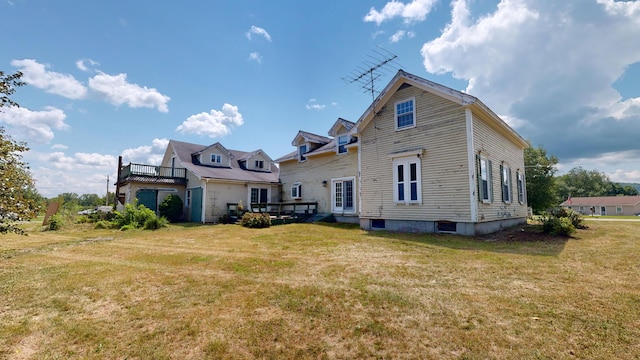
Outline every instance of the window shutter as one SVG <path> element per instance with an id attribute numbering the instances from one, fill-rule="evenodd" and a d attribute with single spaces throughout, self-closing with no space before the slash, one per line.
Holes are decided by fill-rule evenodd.
<path id="1" fill-rule="evenodd" d="M 482 187 L 481 186 L 481 172 L 480 157 L 477 153 L 476 155 L 476 159 L 475 163 L 476 167 L 476 174 L 477 194 L 477 198 L 478 202 L 482 202 L 483 195 L 481 191 Z"/>
<path id="2" fill-rule="evenodd" d="M 502 197 L 502 201 L 505 202 L 506 202 L 506 198 L 507 194 L 505 192 L 505 188 L 504 183 L 505 185 L 504 172 L 504 167 L 501 163 L 500 168 L 500 185 Z"/>
<path id="3" fill-rule="evenodd" d="M 512 179 L 511 169 L 509 167 L 508 172 L 508 176 L 509 194 L 510 202 L 512 203 L 516 203 L 515 202 L 513 198 Z"/>
<path id="4" fill-rule="evenodd" d="M 489 160 L 487 160 L 488 166 L 488 181 L 490 198 L 490 202 L 493 203 L 494 201 L 494 194 L 492 180 L 492 174 L 493 176 L 492 167 L 492 162 Z"/>

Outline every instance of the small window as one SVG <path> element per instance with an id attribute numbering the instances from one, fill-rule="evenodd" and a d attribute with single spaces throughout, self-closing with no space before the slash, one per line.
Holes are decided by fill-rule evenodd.
<path id="1" fill-rule="evenodd" d="M 457 231 L 457 224 L 456 222 L 446 221 L 438 221 L 437 224 L 437 230 L 438 232 L 451 233 L 456 233 Z"/>
<path id="2" fill-rule="evenodd" d="M 386 227 L 385 220 L 383 219 L 371 219 L 370 222 L 371 228 L 376 229 L 385 229 Z"/>
<path id="3" fill-rule="evenodd" d="M 414 102 L 415 98 L 411 98 L 411 99 L 398 102 L 395 103 L 395 108 L 396 130 L 408 128 L 415 127 L 415 109 Z"/>
<path id="4" fill-rule="evenodd" d="M 298 199 L 302 198 L 301 191 L 301 183 L 297 182 L 298 183 L 294 183 L 291 189 L 291 197 L 294 199 Z"/>
<path id="5" fill-rule="evenodd" d="M 616 213 L 619 215 L 623 214 L 623 207 L 621 206 L 617 206 L 616 209 Z"/>
<path id="6" fill-rule="evenodd" d="M 348 135 L 338 136 L 338 153 L 346 153 L 347 151 L 346 145 L 349 143 L 349 137 Z"/>
<path id="7" fill-rule="evenodd" d="M 211 154 L 211 162 L 214 163 L 220 164 L 221 162 L 221 156 L 217 154 Z"/>
<path id="8" fill-rule="evenodd" d="M 255 168 L 258 169 L 263 169 L 264 167 L 264 161 L 262 160 L 255 160 Z"/>
<path id="9" fill-rule="evenodd" d="M 306 161 L 306 157 L 305 155 L 307 152 L 307 146 L 306 144 L 304 145 L 300 145 L 299 148 L 299 161 Z"/>

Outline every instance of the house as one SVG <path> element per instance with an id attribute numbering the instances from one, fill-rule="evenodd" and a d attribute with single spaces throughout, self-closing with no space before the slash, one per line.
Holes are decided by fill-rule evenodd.
<path id="1" fill-rule="evenodd" d="M 527 222 L 527 210 L 525 187 L 525 171 L 523 149 L 529 146 L 525 140 L 476 97 L 441 85 L 400 70 L 357 121 L 349 134 L 358 138 L 359 212 L 360 224 L 363 229 L 381 229 L 418 232 L 442 232 L 475 235 L 488 233 Z"/>
<path id="2" fill-rule="evenodd" d="M 357 139 L 349 133 L 355 124 L 345 119 L 339 118 L 328 131 L 328 137 L 303 131 L 299 131 L 292 141 L 292 145 L 296 150 L 275 160 L 280 169 L 280 180 L 282 188 L 282 201 L 287 202 L 305 201 L 317 202 L 317 212 L 326 214 L 331 213 L 339 222 L 347 222 L 358 223 L 357 172 Z"/>
<path id="3" fill-rule="evenodd" d="M 260 150 L 249 152 L 228 149 L 218 142 L 209 146 L 170 140 L 160 165 L 131 164 L 123 166 L 120 160 L 116 192 L 121 206 L 136 201 L 155 211 L 164 198 L 169 194 L 176 194 L 183 200 L 185 221 L 208 223 L 218 222 L 220 217 L 229 213 L 230 206 L 240 203 L 248 204 L 272 202 L 279 198 L 278 168 L 264 151 Z"/>
<path id="4" fill-rule="evenodd" d="M 571 197 L 559 205 L 563 207 L 571 209 L 585 215 L 629 215 L 631 216 L 640 214 L 640 196 L 605 196 L 601 197 Z"/>

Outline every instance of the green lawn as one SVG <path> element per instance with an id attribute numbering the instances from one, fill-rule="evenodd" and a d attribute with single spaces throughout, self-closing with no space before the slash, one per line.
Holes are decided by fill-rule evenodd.
<path id="1" fill-rule="evenodd" d="M 588 222 L 589 229 L 578 231 L 574 238 L 545 241 L 511 241 L 506 237 L 476 239 L 447 235 L 427 235 L 368 232 L 346 225 L 293 224 L 261 229 L 246 229 L 237 225 L 187 226 L 174 225 L 158 231 L 93 230 L 88 224 L 68 227 L 56 232 L 42 232 L 37 224 L 30 224 L 29 236 L 4 235 L 0 239 L 0 359 L 351 359 L 355 358 L 412 359 L 636 359 L 640 358 L 640 223 Z"/>

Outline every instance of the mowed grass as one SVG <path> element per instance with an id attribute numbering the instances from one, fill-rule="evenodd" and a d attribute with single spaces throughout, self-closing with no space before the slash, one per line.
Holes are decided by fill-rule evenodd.
<path id="1" fill-rule="evenodd" d="M 640 223 L 590 222 L 588 230 L 580 230 L 574 238 L 542 242 L 530 241 L 516 242 L 503 238 L 475 239 L 449 235 L 427 235 L 369 232 L 345 225 L 292 224 L 262 229 L 248 229 L 236 225 L 190 226 L 173 225 L 159 231 L 132 231 L 94 230 L 88 225 L 78 225 L 55 232 L 42 232 L 37 224 L 29 226 L 29 237 L 7 235 L 0 237 L 0 359 L 344 359 L 367 358 L 394 359 L 636 359 L 640 357 Z"/>

